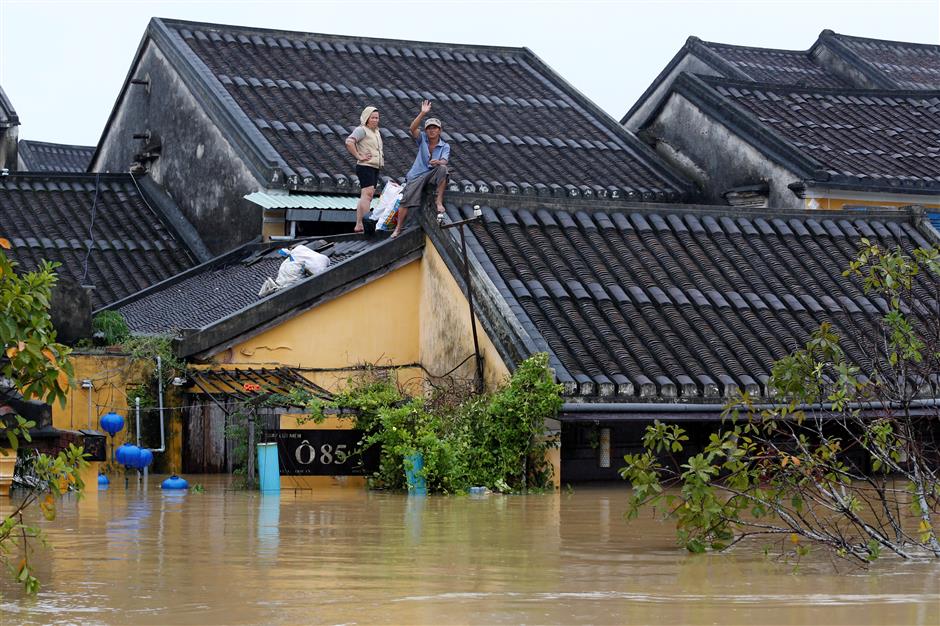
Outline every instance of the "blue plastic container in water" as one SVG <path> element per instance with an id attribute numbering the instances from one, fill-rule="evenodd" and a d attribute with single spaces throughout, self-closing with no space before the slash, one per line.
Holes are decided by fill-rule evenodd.
<path id="1" fill-rule="evenodd" d="M 280 491 L 280 478 L 279 473 L 278 450 L 276 443 L 259 443 L 257 446 L 257 455 L 260 485 L 260 491 L 263 493 L 275 493 Z"/>
<path id="2" fill-rule="evenodd" d="M 427 495 L 427 490 L 425 478 L 420 473 L 423 468 L 423 455 L 419 452 L 405 457 L 405 465 L 406 481 L 409 495 L 423 496 Z"/>
<path id="3" fill-rule="evenodd" d="M 164 480 L 161 484 L 161 488 L 165 490 L 184 490 L 188 489 L 188 482 L 184 479 L 176 475 L 174 475 Z"/>

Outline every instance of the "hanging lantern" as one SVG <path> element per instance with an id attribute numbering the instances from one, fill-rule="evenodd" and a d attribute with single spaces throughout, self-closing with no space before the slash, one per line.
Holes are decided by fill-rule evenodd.
<path id="1" fill-rule="evenodd" d="M 137 446 L 129 443 L 126 443 L 119 447 L 115 455 L 115 457 L 118 463 L 128 468 L 137 468 L 140 458 L 141 449 Z"/>
<path id="2" fill-rule="evenodd" d="M 184 479 L 176 475 L 172 475 L 171 477 L 164 480 L 161 485 L 161 488 L 165 490 L 184 490 L 188 489 L 188 482 Z"/>
<path id="3" fill-rule="evenodd" d="M 110 482 L 106 474 L 99 474 L 98 477 L 97 481 L 99 486 L 108 486 Z"/>
<path id="4" fill-rule="evenodd" d="M 124 418 L 120 415 L 114 412 L 110 412 L 101 417 L 100 422 L 100 427 L 112 437 L 118 432 L 122 430 L 124 426 Z"/>
<path id="5" fill-rule="evenodd" d="M 151 450 L 146 448 L 141 448 L 138 460 L 137 469 L 143 469 L 149 467 L 153 461 L 154 458 Z"/>

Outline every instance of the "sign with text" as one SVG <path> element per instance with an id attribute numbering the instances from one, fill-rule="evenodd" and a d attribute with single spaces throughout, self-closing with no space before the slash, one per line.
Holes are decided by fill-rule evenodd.
<path id="1" fill-rule="evenodd" d="M 265 430 L 266 441 L 277 443 L 280 476 L 353 475 L 358 476 L 372 474 L 378 467 L 379 449 L 374 447 L 361 456 L 354 453 L 364 433 L 359 430 L 309 430 L 292 429 L 288 430 Z"/>

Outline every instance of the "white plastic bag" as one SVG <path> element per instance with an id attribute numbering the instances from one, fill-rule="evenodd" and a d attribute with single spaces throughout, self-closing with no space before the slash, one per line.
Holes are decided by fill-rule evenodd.
<path id="1" fill-rule="evenodd" d="M 310 249 L 304 245 L 300 244 L 291 249 L 291 256 L 295 261 L 300 263 L 306 273 L 312 276 L 320 273 L 328 267 L 330 262 L 329 257 Z"/>
<path id="2" fill-rule="evenodd" d="M 378 203 L 372 211 L 370 218 L 377 223 L 379 229 L 381 229 L 383 224 L 388 221 L 390 215 L 397 210 L 402 197 L 404 187 L 393 181 L 389 181 L 384 188 Z"/>
<path id="3" fill-rule="evenodd" d="M 278 274 L 276 279 L 267 278 L 259 292 L 259 297 L 263 297 L 277 290 L 288 286 L 304 278 L 308 275 L 315 275 L 320 273 L 328 267 L 330 262 L 329 257 L 314 251 L 303 245 L 299 244 L 290 250 L 280 249 L 279 254 L 286 257 L 279 267 Z"/>

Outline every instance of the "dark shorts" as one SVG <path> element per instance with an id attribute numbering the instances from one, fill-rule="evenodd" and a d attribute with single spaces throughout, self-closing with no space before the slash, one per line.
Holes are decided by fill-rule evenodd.
<path id="1" fill-rule="evenodd" d="M 373 167 L 360 165 L 356 164 L 356 172 L 361 188 L 373 187 L 377 185 L 380 170 Z"/>

